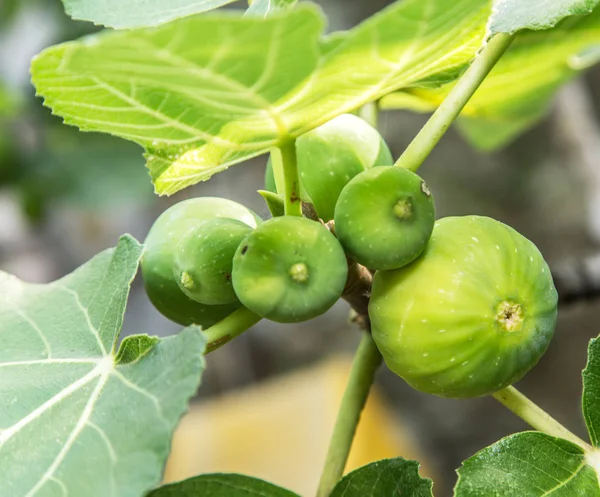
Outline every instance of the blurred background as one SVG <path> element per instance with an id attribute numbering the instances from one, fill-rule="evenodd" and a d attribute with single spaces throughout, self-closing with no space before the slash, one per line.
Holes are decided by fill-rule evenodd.
<path id="1" fill-rule="evenodd" d="M 32 56 L 48 45 L 78 37 L 98 28 L 66 18 L 60 0 L 0 0 L 0 268 L 30 282 L 47 282 L 65 275 L 100 251 L 115 245 L 120 234 L 130 233 L 142 241 L 155 218 L 170 205 L 185 198 L 206 195 L 235 199 L 268 218 L 268 211 L 256 191 L 262 187 L 266 157 L 238 165 L 204 183 L 166 199 L 155 196 L 138 146 L 106 135 L 81 133 L 64 125 L 41 104 L 29 82 L 29 64 Z M 264 321 L 246 334 L 207 357 L 207 370 L 190 415 L 182 422 L 165 477 L 169 481 L 203 471 L 239 471 L 267 478 L 309 496 L 315 489 L 352 354 L 360 338 L 358 330 L 348 323 L 348 306 L 342 301 L 323 317 L 299 325 L 278 325 Z M 439 216 L 471 214 L 488 215 L 507 223 L 535 242 L 558 273 L 577 279 L 578 268 L 586 268 L 592 279 L 600 280 L 600 129 L 600 71 L 599 67 L 561 91 L 548 118 L 511 145 L 490 155 L 476 152 L 452 129 L 420 170 L 433 191 Z M 383 367 L 378 375 L 376 391 L 365 414 L 350 468 L 383 457 L 420 457 L 425 474 L 434 477 L 436 496 L 450 495 L 460 461 L 503 436 L 528 427 L 491 398 L 455 401 L 417 393 Z M 556 339 L 538 366 L 520 383 L 519 389 L 582 437 L 585 427 L 580 412 L 581 369 L 585 366 L 587 341 L 599 333 L 600 303 L 592 298 L 562 304 Z M 165 319 L 150 305 L 138 278 L 132 289 L 123 335 L 139 333 L 166 336 L 181 328 Z M 379 127 L 396 158 L 426 121 L 426 116 L 400 112 L 382 113 Z M 330 18 L 330 30 L 349 28 L 391 1 L 318 0 Z"/>

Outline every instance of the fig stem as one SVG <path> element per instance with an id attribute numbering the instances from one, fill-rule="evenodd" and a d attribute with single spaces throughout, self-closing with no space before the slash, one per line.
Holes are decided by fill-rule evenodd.
<path id="1" fill-rule="evenodd" d="M 586 451 L 591 451 L 592 447 L 574 434 L 552 417 L 545 411 L 516 389 L 510 386 L 492 394 L 493 397 L 535 429 L 552 436 L 565 439 L 581 447 Z"/>
<path id="2" fill-rule="evenodd" d="M 283 173 L 285 186 L 284 199 L 285 215 L 294 216 L 302 216 L 302 205 L 300 195 L 300 183 L 297 160 L 295 145 L 295 140 L 290 140 L 283 144 L 279 147 L 281 154 Z"/>
<path id="3" fill-rule="evenodd" d="M 355 354 L 347 386 L 342 399 L 319 485 L 317 497 L 329 497 L 337 482 L 342 478 L 358 423 L 377 370 L 382 361 L 382 357 L 378 350 L 372 337 L 369 333 L 364 332 L 358 348 Z"/>
<path id="4" fill-rule="evenodd" d="M 412 171 L 416 171 L 428 156 L 449 128 L 452 123 L 458 116 L 471 97 L 512 42 L 515 36 L 501 33 L 492 37 L 477 55 L 471 65 L 410 144 L 395 164 L 396 166 L 405 167 Z"/>
<path id="5" fill-rule="evenodd" d="M 212 352 L 241 334 L 260 321 L 262 318 L 245 307 L 238 309 L 216 324 L 202 332 L 207 341 L 206 353 Z"/>

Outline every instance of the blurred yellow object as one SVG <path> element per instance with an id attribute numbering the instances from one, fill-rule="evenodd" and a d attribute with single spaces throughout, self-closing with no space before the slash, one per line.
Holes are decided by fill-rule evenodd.
<path id="1" fill-rule="evenodd" d="M 238 473 L 261 478 L 308 497 L 315 494 L 333 428 L 351 366 L 351 358 L 336 357 L 309 368 L 265 382 L 244 390 L 192 405 L 189 413 L 184 417 L 175 433 L 171 454 L 166 467 L 165 482 L 177 481 L 202 473 Z M 376 389 L 373 389 L 361 418 L 346 470 L 347 472 L 376 460 L 398 456 L 423 461 L 422 456 L 398 421 L 398 417 L 387 409 Z M 420 474 L 431 476 L 425 466 Z"/>

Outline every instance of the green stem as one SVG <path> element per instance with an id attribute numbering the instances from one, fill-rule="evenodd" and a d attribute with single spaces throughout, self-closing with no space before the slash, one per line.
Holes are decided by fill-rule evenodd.
<path id="1" fill-rule="evenodd" d="M 273 147 L 270 152 L 271 161 L 276 188 L 277 194 L 285 195 L 285 190 L 284 173 L 282 157 L 281 151 L 279 148 Z"/>
<path id="2" fill-rule="evenodd" d="M 262 318 L 246 308 L 242 307 L 211 327 L 203 331 L 203 333 L 207 341 L 206 353 L 212 352 L 241 334 L 260 321 Z"/>
<path id="3" fill-rule="evenodd" d="M 356 431 L 360 416 L 366 402 L 376 371 L 383 360 L 370 334 L 365 332 L 355 355 L 347 386 L 341 404 L 328 451 L 318 490 L 317 497 L 328 497 L 337 483 L 341 479 L 349 455 L 352 442 Z"/>
<path id="4" fill-rule="evenodd" d="M 284 176 L 285 190 L 285 214 L 292 216 L 302 216 L 302 209 L 300 195 L 300 184 L 295 144 L 295 140 L 291 140 L 280 146 L 281 156 Z"/>
<path id="5" fill-rule="evenodd" d="M 378 125 L 378 112 L 379 110 L 377 102 L 369 102 L 361 107 L 359 110 L 358 115 L 372 126 L 372 127 L 377 129 Z"/>
<path id="6" fill-rule="evenodd" d="M 570 441 L 586 450 L 591 450 L 591 446 L 578 437 L 553 418 L 546 412 L 517 390 L 516 388 L 510 386 L 491 395 L 493 397 L 535 429 L 552 436 L 562 438 Z"/>
<path id="7" fill-rule="evenodd" d="M 460 79 L 436 111 L 403 153 L 395 165 L 416 171 L 428 156 L 456 118 L 499 59 L 510 45 L 515 36 L 501 33 L 492 38 L 476 57 L 469 68 Z"/>

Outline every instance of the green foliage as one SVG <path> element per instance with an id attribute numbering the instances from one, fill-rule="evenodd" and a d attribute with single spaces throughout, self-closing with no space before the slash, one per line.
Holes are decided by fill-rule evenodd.
<path id="1" fill-rule="evenodd" d="M 592 444 L 596 446 L 600 445 L 600 339 L 596 338 L 591 341 L 588 348 L 588 362 L 583 374 L 583 388 L 582 409 Z"/>
<path id="2" fill-rule="evenodd" d="M 558 21 L 568 16 L 589 14 L 598 3 L 598 0 L 529 0 L 525 2 L 521 0 L 493 0 L 493 12 L 490 18 L 489 30 L 492 35 L 498 33 L 514 33 L 523 29 L 544 30 L 555 26 Z"/>
<path id="3" fill-rule="evenodd" d="M 332 492 L 331 497 L 394 497 L 398 496 L 417 497 L 433 497 L 432 488 L 433 483 L 430 479 L 420 477 L 418 472 L 419 463 L 401 458 L 396 458 L 379 461 L 360 468 L 348 474 L 340 481 Z"/>
<path id="4" fill-rule="evenodd" d="M 236 0 L 129 0 L 125 1 L 119 0 L 63 0 L 66 11 L 73 19 L 90 21 L 96 24 L 119 29 L 126 29 L 159 25 L 183 17 L 211 10 L 234 2 Z"/>
<path id="5" fill-rule="evenodd" d="M 265 17 L 281 10 L 292 8 L 296 4 L 297 0 L 254 0 L 249 7 L 246 12 L 247 15 L 251 15 Z"/>
<path id="6" fill-rule="evenodd" d="M 323 16 L 313 5 L 304 4 L 293 10 L 264 19 L 221 14 L 183 19 L 155 29 L 105 33 L 48 49 L 34 60 L 32 70 L 34 85 L 54 112 L 81 129 L 108 132 L 137 142 L 146 148 L 147 163 L 158 193 L 169 194 L 202 180 L 236 163 L 266 152 L 283 138 L 297 136 L 339 115 L 402 87 L 431 86 L 452 80 L 461 72 L 481 45 L 490 5 L 480 0 L 435 0 L 431 2 L 398 2 L 349 32 L 335 48 L 321 55 L 320 46 Z"/>
<path id="7" fill-rule="evenodd" d="M 552 29 L 540 32 L 526 31 L 518 35 L 512 45 L 471 99 L 463 111 L 459 124 L 461 130 L 472 144 L 486 150 L 497 148 L 509 142 L 541 119 L 547 112 L 553 98 L 560 87 L 598 60 L 592 49 L 600 44 L 600 7 L 590 15 L 566 19 Z M 419 112 L 427 112 L 435 109 L 452 89 L 453 83 L 437 89 L 424 89 L 411 90 L 407 93 L 397 93 L 384 97 L 381 102 L 381 108 L 406 108 Z"/>
<path id="8" fill-rule="evenodd" d="M 190 328 L 176 336 L 162 340 L 139 336 L 126 338 L 117 353 L 116 348 L 130 285 L 138 266 L 143 247 L 128 236 L 122 238 L 116 249 L 103 252 L 73 273 L 49 285 L 28 284 L 0 272 L 0 333 L 3 337 L 0 352 L 0 385 L 3 401 L 0 405 L 0 478 L 2 494 L 8 496 L 41 495 L 140 496 L 159 482 L 169 449 L 171 435 L 190 398 L 196 391 L 204 365 L 202 357 L 205 342 L 196 328 Z"/>
<path id="9" fill-rule="evenodd" d="M 258 479 L 236 474 L 209 474 L 196 477 L 180 482 L 164 486 L 150 493 L 147 497 L 198 497 L 202 496 L 213 497 L 299 497 L 294 493 L 283 489 L 272 484 Z"/>
<path id="10" fill-rule="evenodd" d="M 537 432 L 526 432 L 507 437 L 479 452 L 464 462 L 458 471 L 459 479 L 455 489 L 455 497 L 507 496 L 532 497 L 561 497 L 576 496 L 595 497 L 600 495 L 600 489 L 596 470 L 588 465 L 584 450 L 568 441 Z"/>

